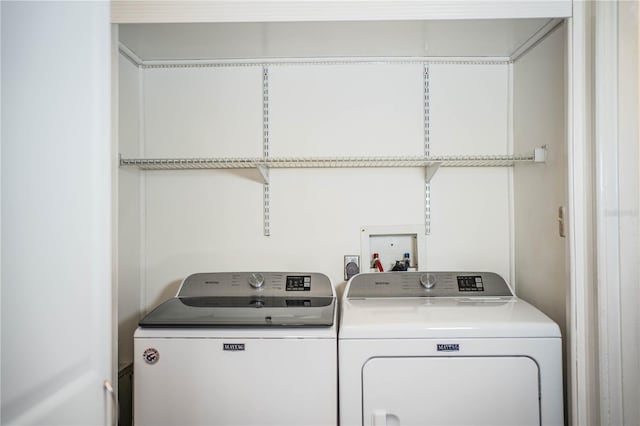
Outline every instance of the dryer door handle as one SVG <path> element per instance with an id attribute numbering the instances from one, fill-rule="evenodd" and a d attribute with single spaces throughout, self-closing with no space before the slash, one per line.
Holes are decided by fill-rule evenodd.
<path id="1" fill-rule="evenodd" d="M 400 426 L 399 418 L 395 414 L 387 413 L 386 410 L 374 410 L 372 417 L 372 426 Z"/>

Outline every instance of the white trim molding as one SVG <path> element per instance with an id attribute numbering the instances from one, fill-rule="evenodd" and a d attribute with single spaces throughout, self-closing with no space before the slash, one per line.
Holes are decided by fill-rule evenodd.
<path id="1" fill-rule="evenodd" d="M 620 159 L 619 84 L 619 25 L 618 18 L 619 2 L 596 2 L 595 59 L 595 131 L 596 177 L 596 233 L 599 343 L 600 425 L 625 425 L 623 401 L 623 339 L 621 277 L 623 267 L 621 263 L 621 226 Z"/>
<path id="2" fill-rule="evenodd" d="M 569 0 L 504 0 L 482 1 L 467 0 L 463 1 L 434 0 L 428 1 L 403 0 L 371 1 L 358 0 L 354 1 L 316 0 L 296 1 L 232 0 L 113 0 L 112 5 L 112 23 L 168 23 L 191 22 L 257 22 L 314 21 L 407 20 L 440 19 L 493 19 L 516 18 L 559 18 L 571 16 L 573 3 Z"/>
<path id="3" fill-rule="evenodd" d="M 598 350 L 597 295 L 595 285 L 595 255 L 594 248 L 595 230 L 593 208 L 594 181 L 593 150 L 593 59 L 592 55 L 593 13 L 593 2 L 575 2 L 573 16 L 569 21 L 568 56 L 568 160 L 569 228 L 570 278 L 568 316 L 569 362 L 568 369 L 568 423 L 574 425 L 594 425 L 600 423 L 599 407 L 600 401 L 598 385 Z"/>
<path id="4" fill-rule="evenodd" d="M 619 223 L 618 233 L 619 253 L 617 264 L 619 268 L 620 320 L 620 349 L 622 405 L 622 424 L 635 425 L 640 424 L 640 322 L 638 306 L 640 299 L 640 287 L 637 282 L 640 271 L 640 104 L 639 98 L 640 86 L 639 68 L 640 56 L 640 6 L 637 1 L 624 1 L 618 3 L 617 18 L 618 69 L 617 80 L 617 148 L 618 160 L 616 173 L 618 189 L 618 204 L 616 212 Z"/>

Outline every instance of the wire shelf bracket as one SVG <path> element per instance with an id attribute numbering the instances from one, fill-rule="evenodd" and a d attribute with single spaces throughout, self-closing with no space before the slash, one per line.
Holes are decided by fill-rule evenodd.
<path id="1" fill-rule="evenodd" d="M 269 176 L 269 168 L 263 165 L 257 165 L 256 167 L 262 178 L 263 184 L 267 185 L 270 183 Z"/>
<path id="2" fill-rule="evenodd" d="M 425 178 L 426 184 L 430 184 L 431 180 L 436 173 L 439 169 L 442 164 L 443 163 L 433 163 L 435 164 L 426 167 Z"/>

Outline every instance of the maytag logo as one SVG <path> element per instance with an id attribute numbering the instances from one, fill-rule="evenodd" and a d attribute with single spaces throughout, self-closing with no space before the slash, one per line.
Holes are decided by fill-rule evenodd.
<path id="1" fill-rule="evenodd" d="M 223 343 L 223 350 L 226 351 L 244 351 L 245 349 L 245 344 L 233 343 Z"/>
<path id="2" fill-rule="evenodd" d="M 455 352 L 459 351 L 459 344 L 437 344 L 437 351 L 446 352 Z"/>

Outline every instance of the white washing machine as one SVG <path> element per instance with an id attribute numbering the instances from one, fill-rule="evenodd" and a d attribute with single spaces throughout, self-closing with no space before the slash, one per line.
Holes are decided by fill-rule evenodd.
<path id="1" fill-rule="evenodd" d="M 339 374 L 340 422 L 341 426 L 362 425 L 563 425 L 563 408 L 561 338 L 559 327 L 552 320 L 528 303 L 515 297 L 504 280 L 498 274 L 483 272 L 393 272 L 357 274 L 348 282 L 343 299 L 339 337 Z"/>
<path id="2" fill-rule="evenodd" d="M 191 275 L 183 281 L 176 297 L 160 305 L 142 320 L 134 336 L 134 421 L 136 425 L 323 425 L 337 425 L 337 353 L 336 302 L 333 285 L 326 275 L 315 273 L 202 273 Z"/>

